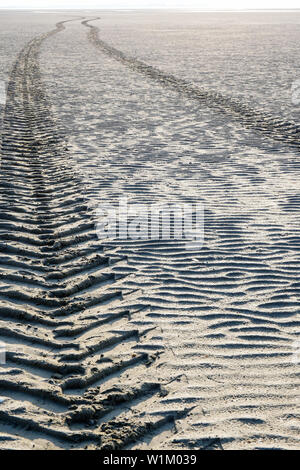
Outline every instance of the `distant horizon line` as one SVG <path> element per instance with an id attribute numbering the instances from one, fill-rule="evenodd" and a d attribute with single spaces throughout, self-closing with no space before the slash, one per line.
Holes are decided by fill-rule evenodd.
<path id="1" fill-rule="evenodd" d="M 150 7 L 146 8 L 51 8 L 16 8 L 10 8 L 0 7 L 0 10 L 11 11 L 162 11 L 160 10 L 169 11 L 180 11 L 203 12 L 292 12 L 296 11 L 299 12 L 300 8 L 268 8 L 242 9 L 206 9 L 186 8 L 182 7 L 174 8 L 167 7 L 153 8 Z"/>

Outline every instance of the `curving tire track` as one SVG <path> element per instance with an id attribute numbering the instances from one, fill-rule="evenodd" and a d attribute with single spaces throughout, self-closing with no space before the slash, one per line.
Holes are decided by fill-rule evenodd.
<path id="1" fill-rule="evenodd" d="M 92 44 L 98 48 L 103 52 L 132 70 L 142 74 L 148 78 L 157 82 L 162 86 L 176 91 L 200 102 L 239 121 L 245 127 L 259 131 L 264 135 L 283 142 L 293 146 L 299 147 L 300 139 L 300 127 L 295 122 L 283 120 L 284 119 L 266 112 L 262 109 L 256 109 L 232 97 L 217 91 L 191 85 L 188 81 L 181 79 L 132 57 L 128 56 L 99 38 L 99 28 L 88 23 L 101 18 L 97 17 L 92 19 L 86 19 L 82 21 L 83 25 L 89 28 L 88 37 Z"/>
<path id="2" fill-rule="evenodd" d="M 186 411 L 173 409 L 165 413 L 145 413 L 149 404 L 155 405 L 166 392 L 159 383 L 147 380 L 159 351 L 149 354 L 143 351 L 143 341 L 152 331 L 134 329 L 129 320 L 140 310 L 139 293 L 122 288 L 123 279 L 113 273 L 112 268 L 119 260 L 117 252 L 107 256 L 96 237 L 92 218 L 83 195 L 80 178 L 74 175 L 71 159 L 66 150 L 66 142 L 51 108 L 41 77 L 38 60 L 39 49 L 44 40 L 64 29 L 64 22 L 59 22 L 54 30 L 31 40 L 20 52 L 10 76 L 1 147 L 0 204 L 0 254 L 1 276 L 0 301 L 0 340 L 6 344 L 6 363 L 0 370 L 1 395 L 5 398 L 0 410 L 1 447 L 8 448 L 13 441 L 16 448 L 25 448 L 40 439 L 46 439 L 48 445 L 60 448 L 72 445 L 110 449 L 122 447 L 182 416 Z M 140 342 L 139 353 L 134 352 L 136 343 Z"/>
<path id="3" fill-rule="evenodd" d="M 186 113 L 185 102 L 179 103 L 168 93 L 153 97 L 153 110 L 147 106 L 150 100 L 144 78 L 160 81 L 151 67 L 147 70 L 98 39 L 98 30 L 90 27 L 89 38 L 105 54 L 102 58 L 107 69 L 101 78 L 111 79 L 111 89 L 106 101 L 122 95 L 124 88 L 130 94 L 136 91 L 135 104 L 145 91 L 148 99 L 138 109 L 143 111 L 143 120 L 149 128 L 163 122 L 160 141 L 167 144 L 161 153 L 154 133 L 147 141 L 142 129 L 136 130 L 135 106 L 130 105 L 128 120 L 136 139 L 129 152 L 122 144 L 123 134 L 110 148 L 114 163 L 98 157 L 96 144 L 93 168 L 101 162 L 106 170 L 107 187 L 103 191 L 112 198 L 117 197 L 113 181 L 118 180 L 118 190 L 137 203 L 186 200 L 196 196 L 205 203 L 205 246 L 197 252 L 188 253 L 181 241 L 123 240 L 122 254 L 128 257 L 126 272 L 135 272 L 135 278 L 127 282 L 133 289 L 147 284 L 147 290 L 140 300 L 149 306 L 146 317 L 161 329 L 163 342 L 170 351 L 168 359 L 161 367 L 161 374 L 174 379 L 172 390 L 163 402 L 164 407 L 181 401 L 198 405 L 188 419 L 181 422 L 182 428 L 163 444 L 167 448 L 200 448 L 215 447 L 233 449 L 298 448 L 299 444 L 298 422 L 299 378 L 291 359 L 292 344 L 299 336 L 299 319 L 296 298 L 299 288 L 297 280 L 299 238 L 296 225 L 297 195 L 296 183 L 298 165 L 295 151 L 289 152 L 280 144 L 275 152 L 272 142 L 264 152 L 253 134 L 236 127 L 236 138 L 226 140 L 226 129 L 222 129 L 218 141 L 212 125 L 218 116 L 206 109 L 203 119 L 206 126 L 202 132 L 201 154 L 184 146 L 185 142 L 197 143 L 197 130 L 193 129 L 199 114 Z M 108 103 L 105 109 L 112 123 L 117 119 L 126 123 L 128 106 L 112 106 L 112 113 Z M 95 197 L 100 183 L 96 174 L 91 180 Z M 253 206 L 243 203 L 256 192 L 259 196 Z M 228 124 L 227 116 L 220 116 L 217 125 Z M 107 88 L 102 84 L 94 92 L 94 96 Z M 94 72 L 101 74 L 102 59 Z M 137 84 L 138 74 L 130 74 L 130 70 L 141 73 Z M 119 239 L 110 246 L 121 245 Z M 103 132 L 95 124 L 94 131 Z M 119 80 L 122 67 L 125 75 Z M 115 271 L 124 273 L 119 265 Z M 112 134 L 106 133 L 106 143 Z M 83 139 L 82 148 L 89 141 Z M 214 442 L 210 436 L 219 436 Z"/>

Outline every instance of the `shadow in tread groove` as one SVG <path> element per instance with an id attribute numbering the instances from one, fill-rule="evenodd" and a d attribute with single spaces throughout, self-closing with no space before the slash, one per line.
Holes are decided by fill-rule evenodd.
<path id="1" fill-rule="evenodd" d="M 241 102 L 233 97 L 226 95 L 214 90 L 192 85 L 187 81 L 174 76 L 134 58 L 128 56 L 99 38 L 99 28 L 88 23 L 101 18 L 97 17 L 92 19 L 83 20 L 82 24 L 89 28 L 88 37 L 92 44 L 103 52 L 132 70 L 139 73 L 157 82 L 162 86 L 175 90 L 216 110 L 227 114 L 236 119 L 244 126 L 258 131 L 271 138 L 279 140 L 298 148 L 300 141 L 300 127 L 294 122 L 285 121 L 279 117 L 274 116 L 262 110 L 255 109 Z"/>
<path id="2" fill-rule="evenodd" d="M 142 407 L 128 411 L 127 407 L 138 397 L 142 402 L 159 400 L 163 394 L 160 384 L 144 382 L 140 377 L 141 372 L 152 365 L 156 356 L 134 352 L 134 347 L 144 332 L 132 327 L 130 321 L 131 307 L 126 307 L 126 296 L 122 292 L 122 279 L 114 276 L 109 255 L 100 254 L 103 250 L 94 230 L 93 217 L 81 192 L 81 182 L 72 169 L 72 160 L 66 150 L 66 142 L 53 113 L 41 77 L 38 59 L 39 49 L 42 43 L 53 35 L 62 31 L 66 22 L 59 22 L 53 31 L 34 38 L 21 51 L 10 74 L 1 147 L 0 204 L 1 217 L 0 234 L 1 240 L 0 339 L 7 344 L 7 363 L 0 371 L 0 382 L 5 399 L 1 406 L 0 422 L 23 427 L 41 437 L 47 436 L 55 440 L 59 447 L 66 447 L 71 442 L 79 445 L 83 442 L 106 448 L 120 448 L 181 415 L 183 411 L 171 412 L 165 416 L 149 416 Z M 113 409 L 120 416 L 100 425 L 99 419 Z M 59 403 L 64 412 L 47 411 L 47 402 Z M 24 395 L 25 401 L 17 402 L 15 393 Z M 80 423 L 80 429 L 72 430 L 73 423 Z M 120 311 L 110 308 L 111 303 L 119 307 Z M 75 389 L 72 395 L 64 393 L 70 389 Z M 101 387 L 95 384 L 101 379 Z"/>

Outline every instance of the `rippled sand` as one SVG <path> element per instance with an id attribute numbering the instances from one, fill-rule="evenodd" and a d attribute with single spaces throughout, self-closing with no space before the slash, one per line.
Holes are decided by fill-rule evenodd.
<path id="1" fill-rule="evenodd" d="M 291 86 L 297 76 L 300 13 L 233 14 L 105 12 L 60 13 L 6 13 L 0 16 L 3 66 L 0 78 L 8 83 L 7 108 L 2 107 L 1 193 L 1 241 L 0 340 L 6 344 L 6 364 L 1 367 L 0 448 L 58 448 L 247 449 L 270 448 L 299 449 L 299 366 L 296 346 L 299 336 L 299 107 L 292 103 Z M 116 203 L 125 194 L 131 202 L 149 204 L 153 202 L 201 202 L 205 209 L 205 243 L 199 251 L 187 251 L 183 240 L 100 241 L 95 233 L 95 207 L 103 202 Z"/>

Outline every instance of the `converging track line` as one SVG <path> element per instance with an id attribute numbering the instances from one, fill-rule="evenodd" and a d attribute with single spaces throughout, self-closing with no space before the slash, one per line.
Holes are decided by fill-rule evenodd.
<path id="1" fill-rule="evenodd" d="M 134 346 L 149 333 L 130 325 L 130 318 L 140 310 L 129 305 L 127 298 L 138 297 L 139 293 L 122 290 L 122 279 L 114 274 L 111 266 L 120 259 L 106 254 L 95 234 L 93 217 L 82 194 L 81 179 L 74 174 L 71 158 L 66 149 L 66 140 L 53 113 L 41 76 L 38 57 L 41 44 L 51 36 L 62 31 L 66 22 L 59 22 L 54 30 L 33 39 L 22 49 L 13 67 L 9 81 L 1 148 L 0 203 L 0 264 L 1 268 L 0 311 L 0 339 L 7 345 L 6 362 L 0 372 L 0 385 L 4 399 L 0 412 L 0 430 L 5 429 L 22 448 L 32 436 L 49 440 L 55 447 L 64 448 L 72 445 L 106 449 L 121 448 L 155 429 L 159 429 L 183 414 L 182 410 L 150 415 L 146 413 L 146 402 L 160 400 L 162 389 L 161 383 L 144 381 L 141 377 L 154 362 L 159 353 L 135 352 Z"/>
<path id="2" fill-rule="evenodd" d="M 237 119 L 241 124 L 247 128 L 254 129 L 273 139 L 298 147 L 300 142 L 300 127 L 294 122 L 290 121 L 286 121 L 262 110 L 255 109 L 238 100 L 233 97 L 225 95 L 217 91 L 197 86 L 193 86 L 187 81 L 166 73 L 159 69 L 149 65 L 140 60 L 128 56 L 121 51 L 113 47 L 99 37 L 100 28 L 88 23 L 101 19 L 97 16 L 96 18 L 83 20 L 82 24 L 89 28 L 88 37 L 92 44 L 103 52 L 132 70 L 141 74 L 167 88 L 172 89 L 188 97 L 196 100 L 217 111 L 230 115 L 231 118 Z"/>

